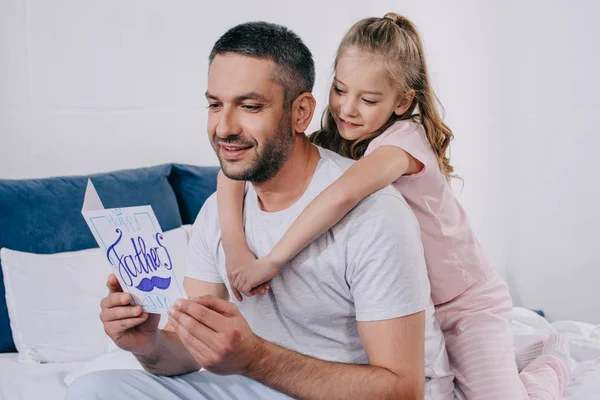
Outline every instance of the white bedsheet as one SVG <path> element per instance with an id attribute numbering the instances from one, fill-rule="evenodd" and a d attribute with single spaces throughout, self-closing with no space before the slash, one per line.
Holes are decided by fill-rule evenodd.
<path id="1" fill-rule="evenodd" d="M 515 345 L 517 349 L 546 336 L 556 330 L 570 337 L 572 362 L 571 369 L 571 378 L 564 395 L 564 400 L 600 400 L 600 326 L 570 321 L 561 321 L 551 324 L 533 312 L 520 308 L 515 308 L 513 315 L 513 326 L 515 334 Z M 94 361 L 86 363 L 44 364 L 27 364 L 18 362 L 16 354 L 0 354 L 0 400 L 23 400 L 38 399 L 55 400 L 63 399 L 67 388 L 65 381 L 69 383 L 78 375 L 101 369 L 120 368 L 132 368 L 136 367 L 134 358 L 121 352 L 116 352 L 103 355 Z"/>
<path id="2" fill-rule="evenodd" d="M 551 324 L 546 320 L 530 310 L 516 307 L 513 311 L 513 330 L 515 334 L 515 348 L 521 348 L 536 340 L 547 337 L 550 333 L 557 331 L 567 336 L 570 340 L 571 354 L 570 379 L 562 399 L 569 400 L 600 400 L 600 325 L 595 325 L 572 321 L 558 321 Z"/>
<path id="3" fill-rule="evenodd" d="M 8 354 L 0 354 L 0 399 L 5 400 L 27 400 L 42 399 L 53 400 L 64 399 L 67 388 L 63 380 L 67 374 L 81 368 L 86 364 L 80 362 L 53 364 L 44 364 L 26 363 L 18 362 L 18 353 L 10 353 Z"/>

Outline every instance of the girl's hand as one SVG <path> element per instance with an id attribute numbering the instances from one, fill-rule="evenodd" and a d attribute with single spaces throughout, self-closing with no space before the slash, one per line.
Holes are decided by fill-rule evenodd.
<path id="1" fill-rule="evenodd" d="M 230 255 L 226 257 L 226 268 L 229 281 L 233 293 L 237 300 L 241 302 L 243 300 L 242 296 L 235 283 L 235 279 L 239 274 L 241 270 L 247 266 L 252 265 L 253 262 L 257 261 L 256 257 L 247 246 L 240 246 L 240 248 L 233 251 Z M 268 283 L 266 283 L 251 290 L 248 295 L 252 296 L 257 293 L 263 295 L 265 294 L 270 287 Z"/>
<path id="2" fill-rule="evenodd" d="M 268 284 L 269 280 L 276 276 L 279 272 L 282 266 L 282 264 L 275 262 L 268 256 L 262 258 L 253 260 L 249 263 L 244 265 L 234 273 L 233 286 L 238 291 L 248 296 L 252 296 L 257 292 L 263 296 L 267 291 L 258 290 Z"/>

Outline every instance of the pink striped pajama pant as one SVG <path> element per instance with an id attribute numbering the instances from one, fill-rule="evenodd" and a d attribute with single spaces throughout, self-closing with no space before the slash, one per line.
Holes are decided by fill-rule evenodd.
<path id="1" fill-rule="evenodd" d="M 568 372 L 562 362 L 556 357 L 549 355 L 542 355 L 532 362 L 519 374 L 517 369 L 513 347 L 514 338 L 510 323 L 512 302 L 507 285 L 500 276 L 495 273 L 472 286 L 452 301 L 436 306 L 437 318 L 445 338 L 451 368 L 455 376 L 457 386 L 468 400 L 560 399 L 568 379 Z"/>

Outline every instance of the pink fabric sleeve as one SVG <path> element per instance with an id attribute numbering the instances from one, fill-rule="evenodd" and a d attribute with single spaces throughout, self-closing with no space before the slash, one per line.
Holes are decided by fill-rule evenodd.
<path id="1" fill-rule="evenodd" d="M 364 155 L 368 155 L 378 148 L 384 146 L 394 146 L 400 148 L 422 163 L 424 167 L 419 173 L 405 177 L 411 178 L 415 179 L 424 174 L 428 169 L 436 166 L 436 161 L 425 135 L 424 128 L 419 124 L 409 121 L 398 121 L 370 143 Z"/>

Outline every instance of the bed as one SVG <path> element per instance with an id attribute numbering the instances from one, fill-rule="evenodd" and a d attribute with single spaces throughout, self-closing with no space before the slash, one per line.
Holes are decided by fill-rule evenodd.
<path id="1" fill-rule="evenodd" d="M 600 399 L 600 325 L 594 325 L 581 322 L 569 321 L 558 321 L 551 324 L 539 315 L 527 309 L 516 307 L 513 311 L 513 329 L 515 336 L 515 348 L 521 348 L 536 340 L 544 338 L 553 331 L 558 331 L 570 339 L 571 352 L 570 379 L 562 399 L 569 400 L 593 400 Z"/>
<path id="2" fill-rule="evenodd" d="M 519 348 L 547 335 L 555 330 L 564 334 L 570 338 L 572 363 L 571 368 L 571 378 L 564 394 L 564 400 L 600 400 L 600 326 L 570 321 L 559 321 L 552 324 L 534 312 L 521 308 L 515 308 L 513 314 L 513 327 L 515 335 L 515 347 Z M 0 354 L 0 400 L 17 400 L 44 399 L 48 400 L 63 399 L 68 385 L 79 376 L 96 370 L 120 368 L 141 368 L 137 362 L 129 353 L 114 351 L 101 356 L 94 361 L 83 363 L 79 362 L 46 364 L 20 363 L 16 353 Z"/>

